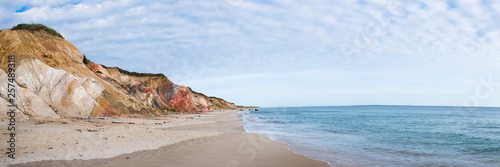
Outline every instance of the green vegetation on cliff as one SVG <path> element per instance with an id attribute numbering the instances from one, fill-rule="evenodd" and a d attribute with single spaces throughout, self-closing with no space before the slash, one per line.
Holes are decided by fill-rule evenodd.
<path id="1" fill-rule="evenodd" d="M 37 31 L 43 30 L 48 33 L 50 34 L 64 39 L 63 36 L 53 29 L 47 27 L 47 26 L 40 24 L 19 24 L 10 29 L 13 30 L 28 30 L 32 32 Z"/>
<path id="2" fill-rule="evenodd" d="M 83 62 L 84 64 L 88 64 L 91 62 L 85 57 L 87 56 L 83 55 Z"/>
<path id="3" fill-rule="evenodd" d="M 119 72 L 125 74 L 133 76 L 140 76 L 138 77 L 146 76 L 163 77 L 167 78 L 164 74 L 160 73 L 144 73 L 132 72 L 122 69 L 118 67 L 108 67 L 104 65 L 101 64 L 102 67 L 108 69 L 115 68 L 119 70 Z"/>
<path id="4" fill-rule="evenodd" d="M 172 108 L 164 107 L 164 111 L 177 112 L 178 112 L 180 111 L 174 108 Z"/>

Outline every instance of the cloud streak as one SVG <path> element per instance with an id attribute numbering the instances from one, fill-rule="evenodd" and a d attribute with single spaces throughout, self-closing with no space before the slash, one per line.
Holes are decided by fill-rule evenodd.
<path id="1" fill-rule="evenodd" d="M 379 0 L 357 1 L 293 1 L 289 0 L 269 1 L 231 0 L 197 1 L 188 0 L 170 1 L 149 1 L 127 0 L 83 1 L 63 0 L 42 2 L 36 1 L 5 1 L 0 9 L 1 28 L 9 28 L 19 23 L 41 22 L 57 30 L 93 61 L 110 66 L 119 66 L 131 71 L 164 73 L 176 83 L 188 85 L 198 91 L 222 97 L 240 104 L 272 106 L 324 105 L 377 104 L 405 104 L 452 105 L 473 86 L 464 84 L 464 80 L 473 81 L 482 76 L 498 73 L 498 50 L 500 43 L 499 14 L 500 2 L 477 2 L 457 0 L 439 2 L 433 1 Z M 497 102 L 489 102 L 481 105 L 500 106 Z M 20 9 L 27 6 L 26 11 L 15 13 Z"/>

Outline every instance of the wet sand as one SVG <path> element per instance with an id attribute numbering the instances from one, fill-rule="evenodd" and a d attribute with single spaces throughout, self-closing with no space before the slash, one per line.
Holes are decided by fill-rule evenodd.
<path id="1" fill-rule="evenodd" d="M 325 162 L 313 160 L 302 155 L 296 154 L 286 149 L 286 144 L 276 141 L 270 139 L 264 135 L 246 133 L 238 122 L 240 118 L 236 111 L 224 111 L 226 112 L 209 113 L 210 117 L 203 117 L 200 122 L 179 126 L 174 126 L 160 127 L 160 130 L 167 132 L 166 136 L 157 138 L 158 141 L 164 138 L 169 138 L 168 132 L 184 132 L 188 135 L 192 133 L 199 134 L 211 134 L 200 137 L 189 138 L 173 144 L 169 144 L 158 149 L 139 151 L 123 154 L 109 158 L 92 159 L 84 160 L 48 160 L 12 165 L 13 166 L 121 166 L 239 166 L 243 167 L 248 166 L 305 166 L 309 167 L 320 166 L 329 166 Z M 123 142 L 121 147 L 134 147 L 129 143 Z"/>

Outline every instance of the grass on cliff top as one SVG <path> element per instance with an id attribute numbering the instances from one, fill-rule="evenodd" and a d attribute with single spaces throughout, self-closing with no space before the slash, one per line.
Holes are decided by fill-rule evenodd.
<path id="1" fill-rule="evenodd" d="M 214 99 L 228 103 L 233 104 L 235 104 L 230 102 L 229 102 L 221 98 L 216 97 L 212 96 L 208 96 L 202 93 L 198 92 L 197 92 L 193 90 L 189 87 L 187 87 L 190 91 L 196 94 L 198 94 L 208 99 L 213 103 L 214 103 L 212 99 Z"/>
<path id="2" fill-rule="evenodd" d="M 198 94 L 206 98 L 211 98 L 224 101 L 226 100 L 216 97 L 212 96 L 208 96 L 200 92 L 197 92 L 193 90 L 189 87 L 187 87 L 190 91 L 196 94 Z"/>
<path id="3" fill-rule="evenodd" d="M 60 37 L 64 39 L 63 36 L 56 31 L 44 25 L 40 24 L 19 24 L 10 29 L 13 30 L 28 30 L 32 32 L 37 31 L 43 30 L 48 33 L 55 36 Z"/>
<path id="4" fill-rule="evenodd" d="M 168 79 L 164 74 L 160 73 L 144 73 L 132 72 L 122 69 L 118 67 L 108 67 L 104 65 L 101 64 L 102 67 L 107 69 L 114 68 L 118 69 L 120 73 L 121 73 L 133 76 L 140 76 L 138 77 L 147 76 L 164 77 Z"/>
<path id="5" fill-rule="evenodd" d="M 90 62 L 91 61 L 87 59 L 85 55 L 83 55 L 83 63 L 85 64 L 89 64 Z"/>
<path id="6" fill-rule="evenodd" d="M 187 87 L 190 91 L 196 94 L 200 94 L 202 96 L 206 98 L 207 96 L 204 94 L 200 92 L 197 92 L 193 90 L 189 87 Z"/>
<path id="7" fill-rule="evenodd" d="M 150 76 L 163 77 L 167 78 L 164 74 L 158 73 L 159 74 L 149 73 L 144 73 L 132 72 L 116 67 L 120 72 L 121 73 L 122 73 L 133 76 Z"/>

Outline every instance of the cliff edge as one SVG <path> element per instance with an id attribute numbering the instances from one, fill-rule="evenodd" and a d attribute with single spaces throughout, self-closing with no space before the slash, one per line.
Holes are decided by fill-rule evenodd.
<path id="1" fill-rule="evenodd" d="M 152 74 L 131 72 L 115 67 L 108 67 L 89 61 L 74 45 L 67 41 L 58 33 L 42 25 L 34 25 L 44 27 L 31 29 L 21 27 L 10 30 L 1 30 L 0 35 L 0 86 L 0 104 L 0 110 L 7 111 L 7 105 L 11 104 L 7 100 L 7 87 L 8 77 L 6 72 L 8 68 L 7 56 L 12 55 L 16 56 L 15 82 L 16 92 L 15 102 L 19 111 L 16 115 L 16 120 L 25 120 L 31 117 L 48 117 L 52 118 L 71 117 L 94 117 L 117 116 L 128 114 L 160 114 L 168 111 L 175 112 L 194 112 L 227 109 L 237 109 L 236 105 L 219 98 L 207 96 L 201 93 L 196 92 L 187 87 L 175 84 L 162 74 Z M 7 120 L 6 112 L 0 112 L 0 120 Z"/>

